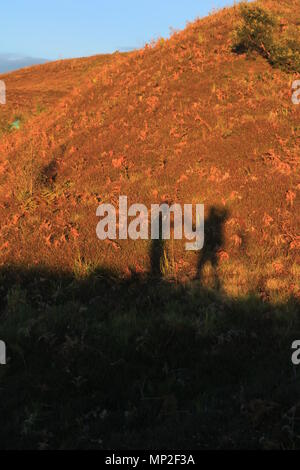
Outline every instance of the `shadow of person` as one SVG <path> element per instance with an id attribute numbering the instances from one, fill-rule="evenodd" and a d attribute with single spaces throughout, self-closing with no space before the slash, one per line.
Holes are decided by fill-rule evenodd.
<path id="1" fill-rule="evenodd" d="M 153 239 L 151 243 L 150 258 L 150 278 L 160 279 L 163 277 L 162 268 L 162 262 L 164 254 L 165 242 L 163 239 L 163 228 L 162 224 L 163 224 L 162 214 L 160 213 L 158 218 L 159 218 L 158 222 L 159 226 L 159 239 Z"/>
<path id="2" fill-rule="evenodd" d="M 218 254 L 224 245 L 224 225 L 228 217 L 228 213 L 227 209 L 214 206 L 210 208 L 209 214 L 205 222 L 205 237 L 204 246 L 200 254 L 197 269 L 197 279 L 203 280 L 204 268 L 207 263 L 211 264 L 213 270 L 214 286 L 215 289 L 220 290 L 221 284 L 217 271 L 218 265 Z"/>
<path id="3" fill-rule="evenodd" d="M 174 214 L 170 214 L 170 218 L 168 219 L 166 214 L 160 211 L 152 222 L 158 229 L 157 239 L 152 237 L 151 243 L 150 256 L 150 270 L 149 277 L 153 279 L 164 279 L 163 268 L 164 259 L 166 251 L 165 225 L 166 219 L 170 225 L 170 237 L 174 236 L 174 227 L 175 229 L 174 220 Z M 160 203 L 167 207 L 172 207 L 174 203 L 173 201 L 164 201 Z M 167 237 L 168 240 L 171 239 Z"/>

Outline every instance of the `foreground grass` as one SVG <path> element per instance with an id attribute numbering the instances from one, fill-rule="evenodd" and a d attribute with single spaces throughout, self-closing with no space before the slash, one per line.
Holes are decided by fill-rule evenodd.
<path id="1" fill-rule="evenodd" d="M 134 276 L 129 282 L 119 279 L 111 272 L 97 271 L 82 281 L 68 274 L 50 273 L 43 269 L 29 270 L 9 268 L 1 271 L 1 315 L 0 338 L 7 342 L 9 365 L 0 367 L 1 448 L 75 449 L 82 448 L 111 449 L 156 448 L 206 449 L 255 448 L 299 448 L 299 377 L 291 362 L 291 343 L 300 336 L 299 305 L 292 299 L 284 304 L 272 305 L 253 296 L 234 300 L 193 283 L 185 286 L 168 283 L 159 278 Z"/>

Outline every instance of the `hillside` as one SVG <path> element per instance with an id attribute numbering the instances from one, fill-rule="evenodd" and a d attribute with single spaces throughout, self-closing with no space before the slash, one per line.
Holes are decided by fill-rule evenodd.
<path id="1" fill-rule="evenodd" d="M 31 119 L 42 113 L 52 111 L 56 104 L 73 90 L 75 86 L 80 84 L 88 73 L 92 71 L 94 67 L 113 61 L 113 56 L 104 55 L 94 57 L 72 60 L 58 61 L 26 68 L 15 72 L 1 75 L 1 80 L 5 80 L 7 91 L 7 102 L 6 106 L 1 108 L 0 123 L 0 129 L 1 135 L 8 131 L 8 127 L 16 117 L 20 117 L 30 127 Z"/>
<path id="2" fill-rule="evenodd" d="M 296 251 L 299 246 L 297 235 L 299 192 L 299 147 L 299 108 L 291 103 L 291 84 L 296 77 L 271 68 L 262 58 L 252 61 L 231 52 L 231 35 L 238 15 L 237 8 L 225 10 L 191 24 L 182 32 L 173 35 L 171 39 L 129 54 L 53 63 L 7 76 L 8 106 L 1 108 L 2 126 L 11 123 L 17 115 L 24 121 L 21 130 L 2 137 L 0 147 L 1 169 L 1 263 L 43 264 L 49 267 L 73 269 L 78 256 L 91 266 L 102 264 L 125 271 L 128 266 L 148 271 L 149 261 L 146 243 L 137 243 L 133 251 L 131 242 L 116 247 L 101 243 L 95 238 L 96 210 L 99 201 L 115 202 L 119 194 L 126 195 L 134 202 L 149 204 L 169 200 L 174 202 L 205 203 L 207 210 L 216 204 L 227 209 L 225 260 L 230 259 L 230 264 L 224 268 L 229 284 L 238 276 L 245 288 L 266 287 L 268 281 L 283 288 L 293 284 L 287 273 L 293 271 Z M 175 268 L 177 274 L 184 265 L 184 271 L 193 275 L 197 266 L 193 256 L 186 257 L 176 245 Z M 291 19 L 295 4 L 268 2 L 282 16 Z M 55 172 L 55 182 L 47 181 L 47 168 Z M 281 281 L 272 261 L 285 276 Z"/>
<path id="3" fill-rule="evenodd" d="M 0 108 L 0 259 L 2 286 L 2 305 L 6 319 L 10 308 L 17 325 L 23 347 L 20 358 L 39 350 L 31 335 L 46 342 L 47 361 L 63 337 L 62 353 L 65 370 L 56 373 L 66 386 L 57 396 L 46 373 L 33 387 L 37 397 L 44 386 L 48 404 L 69 392 L 78 406 L 79 394 L 73 397 L 67 377 L 71 354 L 80 351 L 85 333 L 91 347 L 90 354 L 101 363 L 110 387 L 122 388 L 110 367 L 113 362 L 125 384 L 125 368 L 132 380 L 132 389 L 102 397 L 105 403 L 97 416 L 111 406 L 110 438 L 103 445 L 143 446 L 137 432 L 144 418 L 148 424 L 143 435 L 150 446 L 165 445 L 177 418 L 194 437 L 193 444 L 202 448 L 257 447 L 263 435 L 270 436 L 271 446 L 290 446 L 277 430 L 286 424 L 282 417 L 295 403 L 297 386 L 287 399 L 277 381 L 290 379 L 289 345 L 299 329 L 297 312 L 300 295 L 299 170 L 300 107 L 291 103 L 292 83 L 300 76 L 273 67 L 260 55 L 235 54 L 232 49 L 232 34 L 240 18 L 239 7 L 233 6 L 195 21 L 166 40 L 160 40 L 139 51 L 50 63 L 0 76 L 7 86 L 7 105 Z M 163 260 L 157 262 L 161 285 L 152 286 L 154 249 L 149 241 L 99 241 L 96 236 L 96 208 L 103 202 L 118 204 L 119 195 L 127 195 L 130 203 L 205 203 L 207 245 L 201 253 L 185 252 L 183 243 L 170 241 L 157 248 Z M 257 3 L 276 14 L 286 25 L 300 29 L 299 0 L 262 0 Z M 205 428 L 183 416 L 187 407 L 180 408 L 185 395 L 178 384 L 181 379 L 188 384 L 187 400 L 191 400 L 193 410 L 210 409 L 203 419 L 209 430 L 205 444 Z M 18 436 L 20 446 L 53 445 L 56 420 L 52 415 L 51 433 L 41 437 L 42 428 Z M 80 425 L 89 420 L 89 395 L 82 380 L 84 360 L 90 362 L 89 352 L 84 351 L 72 378 L 85 397 Z M 97 447 L 96 436 L 105 424 L 88 424 L 87 439 L 59 441 L 62 447 Z M 103 307 L 104 322 L 100 328 L 93 314 L 88 328 L 82 316 L 95 307 L 95 303 Z M 117 430 L 122 420 L 116 401 L 120 400 L 122 411 L 130 414 L 126 440 Z M 105 342 L 103 356 L 95 354 L 101 329 L 116 348 Z M 187 365 L 195 360 L 199 351 L 204 355 L 198 370 L 185 377 Z M 62 419 L 65 431 L 72 434 L 73 412 L 68 408 Z M 4 324 L 3 333 L 14 342 L 15 353 L 20 348 L 10 323 Z M 154 415 L 143 393 L 151 397 L 164 396 Z M 226 406 L 236 406 L 236 411 L 223 422 L 218 413 Z M 221 425 L 214 442 L 209 413 Z M 139 311 L 154 314 L 155 322 L 138 319 Z M 239 403 L 237 397 L 248 379 L 252 384 Z M 14 364 L 9 373 L 11 387 L 20 369 Z M 204 309 L 204 329 L 199 333 L 198 310 Z M 243 362 L 251 348 L 249 375 L 245 374 Z M 278 340 L 285 351 L 268 354 Z M 162 326 L 156 317 L 159 311 L 168 315 Z M 201 373 L 207 378 L 208 390 L 201 390 Z M 55 320 L 41 319 L 49 307 Z M 37 405 L 31 413 L 44 414 L 42 402 Z M 85 380 L 98 387 L 91 370 Z M 12 409 L 24 406 L 12 400 L 6 391 Z M 251 407 L 263 406 L 259 419 Z M 206 398 L 216 392 L 216 406 Z M 180 431 L 173 444 L 178 446 L 183 435 Z M 21 128 L 13 130 L 10 126 L 17 119 Z M 190 380 L 198 386 L 195 399 Z M 263 430 L 262 415 L 270 420 Z M 214 353 L 220 362 L 214 372 Z M 163 376 L 170 365 L 172 378 Z M 24 327 L 22 314 L 31 318 Z M 236 358 L 235 348 L 242 348 L 241 356 Z M 138 382 L 148 365 L 150 380 L 147 374 Z M 283 313 L 283 317 L 277 325 L 274 318 Z M 293 436 L 293 445 L 298 446 L 300 440 Z M 251 432 L 243 420 L 250 419 Z M 179 349 L 184 350 L 183 357 L 176 356 Z M 105 354 L 113 356 L 106 363 Z M 261 338 L 260 331 L 270 332 Z M 127 370 L 122 361 L 133 367 Z M 167 353 L 163 344 L 171 345 Z M 138 335 L 140 343 L 133 345 Z"/>

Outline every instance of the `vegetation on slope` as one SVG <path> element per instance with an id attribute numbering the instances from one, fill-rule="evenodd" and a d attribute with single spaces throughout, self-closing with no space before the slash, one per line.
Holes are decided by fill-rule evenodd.
<path id="1" fill-rule="evenodd" d="M 299 337 L 299 108 L 291 103 L 291 84 L 298 77 L 291 67 L 279 67 L 252 44 L 245 44 L 245 55 L 232 51 L 232 34 L 238 27 L 240 43 L 249 23 L 240 24 L 240 8 L 235 6 L 188 25 L 184 31 L 174 33 L 168 41 L 159 41 L 135 52 L 47 65 L 5 76 L 8 92 L 8 105 L 0 109 L 1 134 L 0 147 L 0 317 L 0 337 L 8 344 L 8 366 L 0 369 L 1 445 L 6 448 L 162 448 L 299 448 L 299 371 L 291 364 L 291 343 Z M 148 241 L 98 241 L 96 237 L 96 208 L 102 201 L 117 204 L 119 195 L 128 195 L 130 203 L 204 203 L 206 208 L 206 243 L 202 253 L 186 253 L 180 242 L 154 246 Z M 262 0 L 256 4 L 264 9 L 264 19 L 281 18 L 285 35 L 298 30 L 297 1 Z M 281 39 L 271 19 L 269 26 L 258 34 L 270 33 L 270 48 Z M 10 129 L 9 125 L 18 117 L 21 123 L 20 129 Z"/>
<path id="2" fill-rule="evenodd" d="M 241 9 L 242 24 L 236 29 L 235 36 L 234 50 L 237 52 L 249 52 L 254 51 L 258 52 L 269 61 L 271 65 L 278 67 L 285 71 L 300 72 L 300 52 L 299 29 L 299 23 L 292 28 L 280 38 L 276 37 L 276 25 L 278 31 L 281 25 L 284 29 L 284 23 L 280 24 L 276 17 L 262 8 L 256 5 L 242 4 Z"/>

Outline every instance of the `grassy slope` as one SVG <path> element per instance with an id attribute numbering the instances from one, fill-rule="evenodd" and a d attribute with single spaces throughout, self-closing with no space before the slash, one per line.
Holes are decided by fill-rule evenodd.
<path id="1" fill-rule="evenodd" d="M 257 447 L 299 446 L 295 418 L 285 414 L 295 405 L 299 387 L 290 363 L 290 344 L 298 336 L 299 250 L 299 108 L 291 104 L 291 83 L 296 77 L 271 68 L 262 58 L 251 59 L 231 53 L 231 34 L 238 17 L 238 8 L 232 8 L 195 22 L 169 39 L 137 52 L 44 65 L 5 76 L 8 88 L 8 107 L 1 108 L 0 177 L 0 248 L 3 320 L 0 335 L 10 346 L 11 365 L 1 370 L 4 411 L 3 446 L 78 447 L 142 446 Z M 185 253 L 181 244 L 152 247 L 146 242 L 107 244 L 95 240 L 95 212 L 99 201 L 117 201 L 118 194 L 127 194 L 132 202 L 205 202 L 206 208 L 207 245 L 202 255 Z M 261 1 L 290 22 L 297 23 L 296 2 Z M 18 114 L 24 117 L 19 132 L 7 132 L 7 126 Z M 164 279 L 153 280 L 160 267 L 156 251 L 167 259 L 163 267 Z M 222 292 L 213 291 L 217 279 Z M 201 278 L 190 285 L 187 280 Z"/>
<path id="2" fill-rule="evenodd" d="M 291 83 L 295 77 L 272 69 L 261 57 L 254 61 L 233 54 L 230 49 L 231 35 L 238 10 L 231 9 L 191 24 L 187 29 L 155 47 L 123 56 L 117 54 L 106 65 L 84 62 L 86 70 L 70 93 L 66 94 L 70 71 L 61 73 L 67 78 L 58 81 L 63 90 L 61 99 L 42 114 L 31 118 L 20 132 L 8 135 L 0 144 L 1 174 L 0 211 L 4 227 L 0 234 L 1 262 L 39 263 L 51 267 L 73 270 L 77 260 L 81 259 L 92 268 L 104 264 L 126 273 L 129 265 L 145 271 L 149 269 L 148 245 L 141 242 L 132 251 L 132 243 L 122 243 L 116 257 L 116 247 L 97 242 L 95 235 L 96 220 L 95 211 L 99 201 L 116 202 L 119 194 L 128 194 L 130 201 L 148 204 L 165 200 L 181 202 L 205 202 L 208 217 L 213 206 L 224 206 L 227 212 L 223 249 L 231 262 L 219 267 L 228 293 L 237 294 L 278 284 L 280 290 L 290 289 L 296 268 L 294 261 L 299 241 L 297 237 L 299 181 L 298 166 L 299 108 L 290 103 Z M 178 276 L 183 265 L 183 275 L 196 273 L 197 259 L 184 253 L 182 246 L 176 245 L 172 262 Z M 281 7 L 288 19 L 293 19 L 293 6 L 284 2 Z M 51 91 L 57 87 L 57 78 L 49 82 L 46 73 L 42 81 Z M 238 275 L 242 280 L 237 292 L 231 278 Z M 55 98 L 53 92 L 45 96 L 45 104 Z M 34 70 L 36 75 L 44 70 L 43 66 Z M 63 66 L 70 69 L 72 63 Z"/>
<path id="3" fill-rule="evenodd" d="M 87 58 L 54 62 L 27 68 L 14 72 L 0 75 L 1 79 L 5 81 L 7 92 L 7 102 L 6 106 L 1 108 L 0 123 L 0 129 L 1 135 L 8 131 L 7 127 L 12 123 L 15 118 L 19 117 L 23 124 L 29 121 L 35 116 L 48 111 L 52 108 L 65 96 L 74 88 L 74 83 L 80 84 L 86 75 L 90 73 L 96 67 L 102 64 L 108 63 L 113 60 L 113 56 L 104 55 Z"/>

